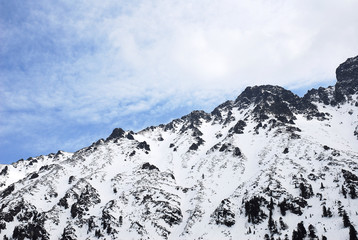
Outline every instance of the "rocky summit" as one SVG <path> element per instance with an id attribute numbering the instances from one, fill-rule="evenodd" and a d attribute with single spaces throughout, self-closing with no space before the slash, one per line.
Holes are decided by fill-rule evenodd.
<path id="1" fill-rule="evenodd" d="M 0 165 L 0 239 L 60 239 L 64 240 L 85 239 L 215 239 L 321 239 L 357 239 L 358 215 L 358 56 L 341 64 L 336 70 L 337 82 L 335 86 L 309 90 L 305 96 L 300 97 L 281 87 L 271 85 L 248 87 L 234 100 L 221 104 L 210 113 L 196 111 L 166 124 L 149 127 L 139 132 L 127 131 L 117 127 L 107 139 L 101 139 L 91 145 L 74 153 L 62 152 L 21 160 L 10 165 Z"/>

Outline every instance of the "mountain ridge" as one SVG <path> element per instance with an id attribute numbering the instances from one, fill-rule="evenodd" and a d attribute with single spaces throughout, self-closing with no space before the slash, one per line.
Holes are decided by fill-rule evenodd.
<path id="1" fill-rule="evenodd" d="M 109 136 L 73 153 L 59 152 L 2 166 L 0 170 L 0 236 L 5 239 L 212 239 L 347 239 L 353 236 L 358 223 L 357 206 L 358 176 L 358 87 L 358 56 L 348 59 L 336 69 L 337 81 L 335 86 L 310 90 L 302 98 L 281 87 L 268 85 L 248 87 L 234 100 L 224 102 L 209 113 L 202 111 L 194 111 L 169 123 L 146 128 L 138 132 L 116 128 Z"/>

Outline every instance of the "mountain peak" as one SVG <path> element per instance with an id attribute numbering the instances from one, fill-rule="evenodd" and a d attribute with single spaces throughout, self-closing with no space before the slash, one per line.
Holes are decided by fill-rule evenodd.
<path id="1" fill-rule="evenodd" d="M 338 68 L 336 70 L 336 77 L 338 82 L 358 82 L 358 56 L 350 58 L 348 58 L 344 63 L 340 64 Z"/>
<path id="2" fill-rule="evenodd" d="M 248 102 L 257 104 L 263 101 L 268 101 L 272 100 L 277 99 L 283 100 L 291 102 L 296 101 L 300 98 L 299 97 L 290 91 L 283 88 L 284 87 L 269 85 L 261 85 L 259 86 L 247 87 L 237 98 L 235 101 L 236 104 L 243 102 Z"/>
<path id="3" fill-rule="evenodd" d="M 235 106 L 242 108 L 246 108 L 250 105 L 253 105 L 254 107 L 253 113 L 256 114 L 256 119 L 261 120 L 267 119 L 269 114 L 273 115 L 278 119 L 284 122 L 291 122 L 295 119 L 294 115 L 298 113 L 304 113 L 308 118 L 317 117 L 322 118 L 323 114 L 318 111 L 316 106 L 306 99 L 305 98 L 301 98 L 292 92 L 280 86 L 264 85 L 259 86 L 247 87 L 238 97 L 235 101 Z"/>
<path id="4" fill-rule="evenodd" d="M 349 58 L 336 69 L 336 74 L 337 82 L 335 86 L 335 98 L 337 103 L 341 103 L 345 101 L 351 97 L 351 95 L 356 94 L 358 93 L 358 56 L 351 58 Z"/>

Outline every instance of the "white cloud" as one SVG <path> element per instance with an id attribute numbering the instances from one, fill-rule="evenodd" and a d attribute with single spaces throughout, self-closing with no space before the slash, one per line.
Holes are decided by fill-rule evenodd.
<path id="1" fill-rule="evenodd" d="M 334 67 L 346 58 L 355 54 L 358 35 L 356 24 L 358 17 L 352 9 L 357 9 L 358 3 L 354 1 L 259 1 L 224 1 L 171 1 L 162 2 L 150 1 L 140 1 L 122 6 L 119 2 L 105 1 L 103 5 L 96 2 L 66 3 L 60 12 L 56 6 L 48 5 L 41 9 L 35 9 L 30 16 L 40 23 L 30 28 L 45 28 L 46 33 L 64 28 L 65 36 L 54 42 L 69 48 L 64 50 L 68 58 L 61 59 L 58 66 L 52 66 L 58 63 L 53 61 L 48 70 L 40 67 L 36 76 L 31 76 L 38 88 L 30 91 L 40 92 L 41 96 L 35 96 L 35 101 L 44 106 L 61 105 L 67 94 L 76 101 L 84 98 L 90 102 L 102 102 L 98 106 L 109 105 L 114 101 L 152 97 L 146 91 L 156 94 L 164 89 L 176 88 L 176 95 L 197 89 L 215 89 L 227 94 L 233 88 L 239 90 L 247 85 L 268 83 L 290 86 L 308 86 L 317 81 L 330 81 L 334 76 Z M 56 98 L 46 92 L 52 92 L 61 96 Z M 162 93 L 162 100 L 170 96 Z M 75 51 L 81 51 L 76 58 Z M 47 85 L 48 77 L 53 78 Z M 50 26 L 43 26 L 46 21 Z M 63 105 L 68 106 L 66 100 Z"/>
<path id="2" fill-rule="evenodd" d="M 202 1 L 195 1 L 190 4 L 186 1 L 176 2 L 172 5 L 164 4 L 153 6 L 152 2 L 147 1 L 138 7 L 132 14 L 112 19 L 109 24 L 114 27 L 108 29 L 111 45 L 119 50 L 120 59 L 133 68 L 140 77 L 145 76 L 153 81 L 174 84 L 174 87 L 187 89 L 194 81 L 196 86 L 207 87 L 221 87 L 223 82 L 230 88 L 235 87 L 239 89 L 249 83 L 253 84 L 270 83 L 288 85 L 300 81 L 302 86 L 309 85 L 314 81 L 326 81 L 334 76 L 334 69 L 339 62 L 352 55 L 356 48 L 351 39 L 357 39 L 357 32 L 346 30 L 345 26 L 354 24 L 358 16 L 349 10 L 355 7 L 357 3 L 347 1 L 338 3 L 331 1 L 321 1 L 317 3 L 311 3 L 307 1 L 280 1 L 278 5 L 273 2 L 255 1 L 244 1 L 240 4 L 236 4 L 232 1 L 225 1 L 206 3 Z M 338 10 L 342 14 L 339 19 L 332 17 Z M 337 39 L 339 35 L 348 35 L 343 39 Z M 348 16 L 342 9 L 348 8 Z M 350 44 L 346 45 L 347 40 Z"/>

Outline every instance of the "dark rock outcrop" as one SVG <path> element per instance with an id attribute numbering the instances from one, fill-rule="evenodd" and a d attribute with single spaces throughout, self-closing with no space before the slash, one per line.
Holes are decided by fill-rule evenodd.
<path id="1" fill-rule="evenodd" d="M 349 96 L 358 92 L 358 56 L 351 58 L 349 58 L 336 69 L 336 74 L 337 82 L 335 86 L 335 93 L 334 91 L 336 103 L 337 102 L 338 103 L 344 102 Z"/>
<path id="2" fill-rule="evenodd" d="M 304 113 L 307 115 L 318 117 L 325 116 L 317 110 L 317 107 L 305 98 L 301 98 L 290 91 L 278 86 L 266 85 L 261 86 L 247 87 L 238 97 L 235 101 L 234 105 L 241 109 L 246 108 L 250 105 L 254 105 L 253 113 L 257 121 L 263 121 L 269 118 L 269 115 L 272 115 L 280 121 L 283 122 L 292 122 L 292 120 L 295 120 L 294 113 Z"/>
<path id="3" fill-rule="evenodd" d="M 233 226 L 235 223 L 235 214 L 231 209 L 231 204 L 230 200 L 226 199 L 225 199 L 223 200 L 222 200 L 219 206 L 214 212 L 211 216 L 211 217 L 215 222 L 218 226 L 220 224 L 229 227 Z"/>
<path id="4" fill-rule="evenodd" d="M 111 135 L 105 140 L 107 141 L 118 138 L 120 138 L 124 137 L 125 131 L 121 128 L 116 128 L 112 131 Z"/>
<path id="5" fill-rule="evenodd" d="M 148 145 L 146 141 L 142 141 L 144 142 L 140 142 L 137 147 L 139 149 L 143 149 L 147 151 L 150 151 L 150 148 L 149 143 Z"/>
<path id="6" fill-rule="evenodd" d="M 155 170 L 159 171 L 159 170 L 156 166 L 151 164 L 147 162 L 148 163 L 144 163 L 141 168 L 142 169 L 151 170 Z"/>

